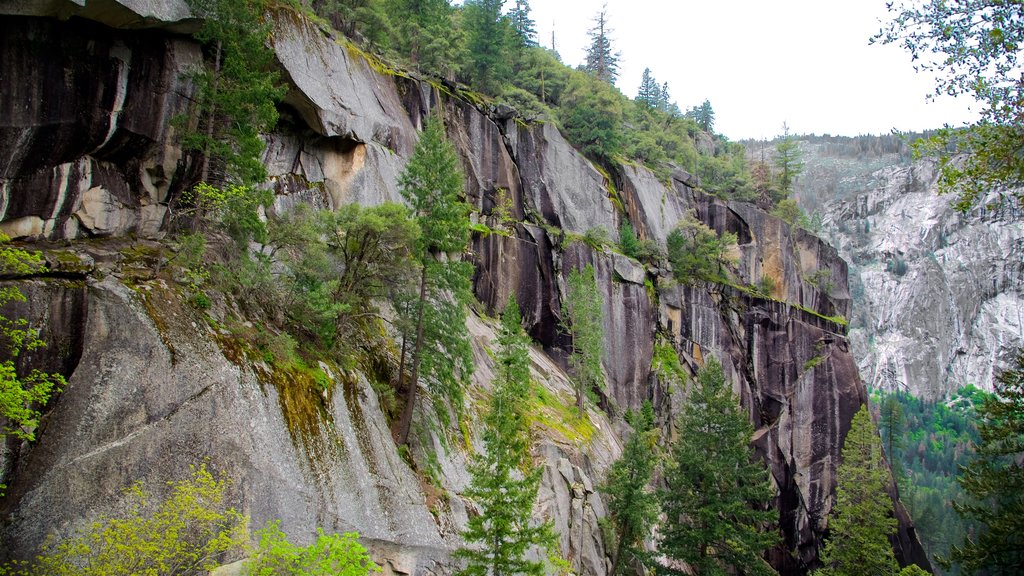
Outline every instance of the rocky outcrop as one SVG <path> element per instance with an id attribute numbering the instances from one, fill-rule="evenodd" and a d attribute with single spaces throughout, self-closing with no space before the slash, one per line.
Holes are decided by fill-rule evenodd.
<path id="1" fill-rule="evenodd" d="M 771 554 L 779 570 L 798 574 L 814 566 L 826 527 L 839 449 L 853 414 L 866 398 L 839 317 L 850 313 L 845 264 L 828 245 L 748 205 L 725 203 L 694 190 L 694 179 L 680 172 L 667 187 L 643 167 L 625 166 L 607 177 L 571 147 L 553 125 L 491 116 L 451 88 L 398 74 L 289 11 L 275 14 L 274 50 L 290 89 L 265 157 L 278 211 L 301 202 L 324 208 L 399 199 L 396 182 L 427 112 L 439 110 L 466 172 L 466 194 L 481 221 L 502 232 L 473 238 L 474 289 L 485 310 L 497 313 L 514 292 L 538 348 L 530 352 L 535 376 L 551 397 L 569 401 L 573 394 L 563 363 L 570 343 L 561 324 L 565 280 L 572 269 L 592 263 L 604 301 L 606 390 L 585 431 L 561 429 L 563 422 L 539 420 L 535 458 L 546 467 L 536 515 L 554 521 L 563 553 L 579 573 L 604 575 L 609 567 L 597 521 L 607 513 L 596 487 L 620 451 L 617 428 L 621 412 L 652 399 L 667 434 L 685 397 L 685 386 L 665 381 L 651 368 L 655 344 L 674 347 L 691 373 L 711 354 L 721 359 L 757 431 L 755 444 L 771 470 L 785 543 Z M 412 454 L 420 466 L 441 470 L 439 485 L 426 485 L 397 453 L 368 375 L 322 366 L 335 383 L 321 394 L 299 374 L 282 374 L 239 349 L 227 335 L 183 304 L 173 285 L 132 273 L 124 249 L 110 251 L 95 242 L 72 244 L 98 267 L 82 277 L 78 362 L 60 368 L 70 377 L 67 389 L 53 404 L 38 442 L 9 453 L 8 495 L 3 501 L 5 543 L 13 556 L 27 556 L 50 529 L 65 532 L 116 508 L 118 490 L 142 478 L 157 486 L 204 459 L 235 480 L 233 498 L 257 522 L 279 517 L 288 533 L 310 536 L 315 528 L 357 530 L 391 573 L 432 574 L 451 570 L 448 554 L 474 505 L 457 496 L 465 489 L 467 448 L 435 432 Z M 188 157 L 182 154 L 168 120 L 186 110 L 190 87 L 179 75 L 201 55 L 188 39 L 158 31 L 113 30 L 79 18 L 65 22 L 20 16 L 3 18 L 3 77 L 22 77 L 0 131 L 0 229 L 25 240 L 159 237 L 167 204 L 195 174 Z M 614 232 L 627 217 L 643 237 L 660 243 L 687 212 L 719 231 L 737 234 L 736 285 L 677 285 L 667 272 L 574 240 L 594 228 Z M 485 396 L 491 379 L 490 324 L 474 317 L 470 322 L 477 364 L 470 397 Z M 924 558 L 906 518 L 895 548 L 904 562 Z M 78 114 L 58 96 L 67 87 L 83 96 L 90 114 Z M 758 296 L 742 286 L 772 278 L 774 293 Z M 501 222 L 492 208 L 510 198 L 512 222 Z M 56 35 L 61 41 L 34 51 L 30 44 Z M 100 4 L 134 10 L 132 2 Z M 58 62 L 26 64 L 41 56 Z M 183 21 L 168 17 L 168 31 Z"/>
<path id="2" fill-rule="evenodd" d="M 849 200 L 828 205 L 826 224 L 842 254 L 851 262 L 852 282 L 858 300 L 850 337 L 862 374 L 870 386 L 888 390 L 906 390 L 922 398 L 939 399 L 970 383 L 990 390 L 994 374 L 1011 362 L 1014 351 L 1024 345 L 1024 211 L 1012 201 L 997 207 L 983 207 L 961 215 L 950 206 L 950 199 L 936 194 L 936 168 L 931 162 L 920 162 L 912 166 L 887 168 L 872 175 L 881 185 Z"/>

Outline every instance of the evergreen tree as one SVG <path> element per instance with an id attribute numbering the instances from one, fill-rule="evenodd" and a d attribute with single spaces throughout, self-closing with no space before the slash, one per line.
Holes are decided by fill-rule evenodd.
<path id="1" fill-rule="evenodd" d="M 642 77 L 641 83 L 638 90 L 636 101 L 643 103 L 652 108 L 659 108 L 661 101 L 661 91 L 657 82 L 654 78 L 649 68 L 645 68 Z"/>
<path id="2" fill-rule="evenodd" d="M 533 465 L 530 456 L 529 420 L 524 410 L 523 400 L 530 392 L 529 338 L 523 333 L 518 305 L 512 295 L 503 313 L 501 328 L 498 336 L 497 373 L 489 409 L 484 418 L 483 440 L 486 448 L 485 452 L 474 457 L 469 467 L 472 478 L 465 495 L 480 507 L 480 514 L 469 518 L 462 539 L 479 546 L 460 549 L 455 555 L 468 560 L 468 566 L 459 573 L 465 576 L 543 575 L 543 562 L 525 559 L 530 548 L 538 546 L 550 548 L 556 541 L 550 523 L 531 525 L 532 511 L 541 478 L 542 468 Z"/>
<path id="3" fill-rule="evenodd" d="M 781 197 L 776 199 L 776 202 L 791 195 L 793 190 L 793 186 L 796 179 L 803 171 L 802 153 L 799 146 L 799 142 L 790 134 L 788 125 L 783 123 L 783 136 L 777 141 L 774 162 L 779 179 L 778 186 Z"/>
<path id="4" fill-rule="evenodd" d="M 720 363 L 711 356 L 701 370 L 679 417 L 678 436 L 665 477 L 665 488 L 658 493 L 665 517 L 658 550 L 670 560 L 687 563 L 697 575 L 723 575 L 729 574 L 766 575 L 775 573 L 761 556 L 780 539 L 775 531 L 765 531 L 764 527 L 772 523 L 775 515 L 764 507 L 772 497 L 772 489 L 764 464 L 756 460 L 750 444 L 753 429 L 726 380 Z"/>
<path id="5" fill-rule="evenodd" d="M 649 488 L 657 460 L 656 445 L 658 432 L 654 427 L 653 406 L 646 401 L 640 414 L 631 413 L 627 418 L 633 427 L 633 432 L 624 447 L 622 455 L 609 469 L 607 480 L 602 487 L 608 511 L 608 516 L 615 538 L 615 544 L 610 575 L 615 576 L 624 571 L 631 562 L 644 563 L 647 559 L 643 549 L 643 540 L 650 535 L 659 511 L 656 493 Z"/>
<path id="6" fill-rule="evenodd" d="M 457 406 L 461 405 L 462 388 L 472 369 L 472 356 L 465 324 L 465 304 L 470 296 L 471 266 L 449 255 L 459 255 L 467 249 L 469 241 L 469 206 L 460 199 L 463 189 L 463 178 L 454 149 L 446 139 L 441 118 L 432 116 L 427 119 L 418 144 L 399 180 L 400 190 L 411 207 L 421 232 L 416 252 L 420 267 L 418 294 L 397 307 L 416 320 L 407 324 L 409 333 L 403 334 L 399 376 L 404 379 L 408 344 L 412 342 L 411 375 L 405 385 L 405 404 L 399 424 L 398 437 L 399 444 L 408 444 L 420 373 L 426 374 L 428 387 L 435 396 L 452 401 Z"/>
<path id="7" fill-rule="evenodd" d="M 604 376 L 602 366 L 604 332 L 603 327 L 602 298 L 596 284 L 593 266 L 588 264 L 582 271 L 575 269 L 571 271 L 567 280 L 567 293 L 563 302 L 563 327 L 571 334 L 573 344 L 569 362 L 576 394 L 576 403 L 579 417 L 583 415 L 584 401 L 585 396 L 595 389 L 604 389 Z"/>
<path id="8" fill-rule="evenodd" d="M 470 78 L 477 88 L 486 93 L 496 93 L 502 83 L 511 75 L 510 56 L 513 32 L 507 18 L 501 14 L 504 0 L 467 0 L 464 5 L 463 16 L 463 26 L 467 34 L 468 64 Z"/>
<path id="9" fill-rule="evenodd" d="M 594 19 L 595 26 L 587 33 L 591 39 L 591 44 L 587 51 L 585 69 L 599 79 L 613 85 L 618 77 L 619 53 L 613 52 L 610 37 L 611 30 L 607 18 L 607 8 L 605 5 Z"/>
<path id="10" fill-rule="evenodd" d="M 527 0 L 516 0 L 515 5 L 509 12 L 508 16 L 513 30 L 518 38 L 522 46 L 530 47 L 534 47 L 538 46 L 537 36 L 535 23 L 530 16 L 531 9 Z"/>
<path id="11" fill-rule="evenodd" d="M 897 396 L 891 394 L 883 400 L 880 406 L 880 417 L 886 458 L 887 458 L 895 478 L 899 479 L 900 459 L 898 452 L 902 450 L 902 441 L 904 420 L 902 407 Z"/>
<path id="12" fill-rule="evenodd" d="M 454 63 L 459 61 L 458 55 L 461 48 L 461 38 L 452 18 L 453 10 L 448 0 L 387 0 L 387 15 L 394 28 L 394 44 L 398 51 L 409 58 L 416 69 L 444 76 L 450 76 Z"/>
<path id="13" fill-rule="evenodd" d="M 824 567 L 815 573 L 819 576 L 889 576 L 899 571 L 889 539 L 897 530 L 897 521 L 893 516 L 893 505 L 887 490 L 890 476 L 882 457 L 881 444 L 866 405 L 855 414 L 842 448 L 842 459 L 837 471 L 836 497 L 829 521 L 829 537 L 821 557 Z"/>
<path id="14" fill-rule="evenodd" d="M 975 538 L 968 537 L 962 544 L 952 548 L 949 561 L 962 566 L 967 572 L 996 575 L 1024 574 L 1024 353 L 1019 353 L 1014 368 L 1001 372 L 996 381 L 994 395 L 986 399 L 978 411 L 978 430 L 981 440 L 973 460 L 961 469 L 958 482 L 970 499 L 954 502 L 954 509 L 965 519 L 979 522 L 983 528 Z"/>
<path id="15" fill-rule="evenodd" d="M 664 81 L 658 94 L 658 109 L 672 117 L 676 117 L 681 115 L 680 111 L 676 103 L 672 102 L 671 100 L 668 83 Z"/>
<path id="16" fill-rule="evenodd" d="M 623 104 L 621 96 L 613 87 L 590 74 L 574 72 L 563 92 L 559 112 L 566 138 L 584 154 L 600 162 L 611 162 L 616 155 L 621 153 L 623 145 Z"/>
<path id="17" fill-rule="evenodd" d="M 713 134 L 715 116 L 710 101 L 706 99 L 702 104 L 693 108 L 691 113 L 693 118 L 701 129 L 709 134 Z"/>
<path id="18" fill-rule="evenodd" d="M 262 182 L 267 176 L 261 157 L 264 147 L 260 134 L 272 128 L 277 122 L 276 102 L 283 97 L 285 88 L 276 84 L 279 75 L 273 68 L 274 54 L 267 46 L 271 25 L 263 19 L 264 3 L 260 0 L 190 0 L 190 5 L 197 16 L 204 20 L 196 37 L 212 55 L 212 66 L 191 72 L 191 76 L 197 85 L 198 93 L 195 103 L 199 124 L 196 128 L 186 127 L 183 134 L 184 148 L 202 152 L 201 181 L 250 185 Z M 187 118 L 181 117 L 175 123 L 184 124 Z"/>

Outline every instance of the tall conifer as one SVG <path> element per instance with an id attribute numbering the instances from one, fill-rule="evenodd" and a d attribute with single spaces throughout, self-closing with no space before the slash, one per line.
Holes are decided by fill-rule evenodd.
<path id="1" fill-rule="evenodd" d="M 479 506 L 479 515 L 471 516 L 462 535 L 465 541 L 476 546 L 460 549 L 455 555 L 468 560 L 468 566 L 459 573 L 464 576 L 500 576 L 522 574 L 541 576 L 544 572 L 543 562 L 525 557 L 532 547 L 552 547 L 555 538 L 550 523 L 536 524 L 532 522 L 532 512 L 543 470 L 534 465 L 530 457 L 529 421 L 524 409 L 523 399 L 529 394 L 530 385 L 529 338 L 523 333 L 518 305 L 512 296 L 502 316 L 502 325 L 498 336 L 497 373 L 489 409 L 484 418 L 483 438 L 486 451 L 474 457 L 470 465 L 471 483 L 465 495 Z"/>
<path id="2" fill-rule="evenodd" d="M 417 390 L 421 373 L 426 376 L 427 389 L 440 399 L 452 401 L 457 407 L 461 405 L 463 387 L 473 366 L 468 334 L 465 325 L 465 304 L 470 296 L 471 265 L 458 259 L 469 244 L 469 206 L 460 199 L 463 189 L 463 178 L 454 149 L 446 139 L 441 118 L 432 116 L 426 122 L 418 144 L 399 180 L 401 193 L 410 206 L 422 232 L 415 252 L 421 269 L 417 295 L 398 306 L 411 319 L 403 336 L 399 377 L 405 379 L 406 358 L 411 350 L 411 373 L 405 384 L 405 402 L 398 429 L 399 444 L 407 444 L 417 396 Z"/>
<path id="3" fill-rule="evenodd" d="M 825 568 L 815 573 L 821 576 L 887 576 L 900 571 L 888 538 L 896 532 L 897 522 L 893 515 L 892 501 L 887 491 L 890 477 L 882 457 L 881 443 L 870 417 L 867 406 L 863 406 L 854 417 L 843 445 L 841 462 L 837 472 L 836 499 L 829 521 L 829 537 L 821 558 Z"/>
<path id="4" fill-rule="evenodd" d="M 756 460 L 750 444 L 753 429 L 726 380 L 719 362 L 711 356 L 699 374 L 678 421 L 678 436 L 660 497 L 665 520 L 662 526 L 659 552 L 669 559 L 685 563 L 700 575 L 723 575 L 737 573 L 748 575 L 769 575 L 775 572 L 761 556 L 779 540 L 776 530 L 764 530 L 776 517 L 773 512 L 764 508 L 773 495 L 765 465 Z"/>

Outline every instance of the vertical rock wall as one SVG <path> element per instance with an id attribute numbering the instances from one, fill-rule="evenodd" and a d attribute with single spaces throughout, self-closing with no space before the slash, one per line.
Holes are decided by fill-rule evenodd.
<path id="1" fill-rule="evenodd" d="M 274 49 L 290 90 L 281 108 L 283 121 L 269 138 L 266 160 L 279 211 L 303 201 L 327 209 L 349 201 L 372 204 L 399 199 L 395 179 L 415 145 L 417 128 L 430 110 L 440 110 L 466 173 L 466 194 L 484 222 L 506 233 L 473 238 L 474 290 L 487 311 L 498 312 L 515 292 L 538 350 L 532 352 L 536 376 L 555 396 L 572 397 L 562 365 L 570 342 L 560 326 L 565 279 L 571 269 L 593 263 L 604 299 L 607 388 L 601 406 L 614 417 L 653 399 L 667 432 L 686 392 L 660 381 L 650 368 L 656 339 L 673 346 L 692 373 L 710 353 L 720 357 L 757 431 L 754 443 L 772 471 L 785 544 L 771 555 L 776 567 L 797 574 L 814 564 L 825 528 L 840 445 L 864 392 L 841 325 L 829 317 L 850 314 L 845 265 L 828 245 L 747 205 L 726 203 L 697 192 L 692 176 L 677 173 L 667 187 L 643 167 L 624 166 L 608 181 L 548 123 L 525 125 L 509 117 L 489 115 L 447 88 L 389 71 L 356 49 L 286 10 L 275 15 Z M 104 511 L 110 495 L 136 479 L 176 477 L 205 454 L 235 477 L 238 502 L 257 520 L 281 516 L 288 530 L 311 534 L 314 526 L 361 532 L 393 573 L 444 573 L 445 560 L 472 505 L 456 498 L 437 504 L 394 449 L 372 387 L 360 376 L 337 374 L 336 391 L 312 403 L 256 361 L 239 361 L 201 321 L 194 322 L 160 283 L 134 293 L 118 280 L 119 257 L 113 255 L 108 276 L 88 275 L 88 310 L 82 356 L 36 445 L 18 447 L 4 505 L 6 542 L 15 555 L 26 556 L 48 529 L 67 530 Z M 160 235 L 166 201 L 192 176 L 167 121 L 186 108 L 189 88 L 179 73 L 200 58 L 196 45 L 169 32 L 113 30 L 88 21 L 5 17 L 0 74 L 24 77 L 2 101 L 16 103 L 0 125 L 0 150 L 1 229 L 21 238 L 78 240 L 97 236 Z M 546 471 L 537 513 L 556 522 L 565 554 L 583 574 L 604 574 L 608 566 L 596 521 L 606 512 L 595 487 L 620 451 L 614 426 L 602 413 L 590 412 L 595 429 L 585 440 L 545 427 L 536 452 Z M 663 244 L 667 234 L 688 211 L 720 232 L 734 232 L 740 241 L 736 281 L 745 285 L 771 276 L 777 289 L 768 299 L 726 285 L 676 286 L 665 270 L 649 269 L 609 249 L 597 250 L 571 239 L 599 227 L 613 234 L 627 217 L 642 236 Z M 435 443 L 445 490 L 456 495 L 465 487 L 464 449 Z M 479 367 L 473 390 L 487 391 L 489 327 L 472 321 Z M 924 559 L 905 514 L 896 549 L 903 562 Z M 512 199 L 512 223 L 498 221 L 492 209 L 504 197 Z M 83 94 L 73 113 L 58 105 L 66 88 Z M 61 43 L 41 52 L 22 48 L 56 34 Z M 49 53 L 60 65 L 24 64 Z M 60 487 L 72 469 L 81 481 Z M 160 294 L 168 304 L 147 309 Z"/>

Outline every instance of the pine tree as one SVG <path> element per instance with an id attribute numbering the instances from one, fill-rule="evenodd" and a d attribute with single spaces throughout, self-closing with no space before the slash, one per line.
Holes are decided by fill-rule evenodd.
<path id="1" fill-rule="evenodd" d="M 516 0 L 515 5 L 509 12 L 508 16 L 513 30 L 519 39 L 522 46 L 533 47 L 538 45 L 535 23 L 530 16 L 531 9 L 527 0 Z"/>
<path id="2" fill-rule="evenodd" d="M 710 101 L 706 99 L 702 104 L 693 108 L 692 112 L 692 116 L 702 130 L 710 134 L 713 134 L 715 116 Z"/>
<path id="3" fill-rule="evenodd" d="M 617 52 L 613 52 L 610 37 L 611 30 L 607 18 L 607 8 L 605 5 L 594 19 L 595 25 L 588 33 L 592 43 L 587 50 L 585 69 L 599 79 L 610 84 L 614 85 L 618 75 L 618 61 L 620 56 Z"/>
<path id="4" fill-rule="evenodd" d="M 658 94 L 658 103 L 657 108 L 673 117 L 680 116 L 680 111 L 676 103 L 672 102 L 669 90 L 669 86 L 667 82 L 664 82 Z"/>
<path id="5" fill-rule="evenodd" d="M 464 5 L 463 18 L 463 26 L 467 34 L 468 63 L 469 73 L 473 83 L 478 89 L 486 93 L 495 93 L 499 90 L 501 83 L 507 80 L 511 74 L 510 58 L 514 36 L 508 19 L 502 15 L 503 0 L 467 0 Z"/>
<path id="6" fill-rule="evenodd" d="M 981 440 L 973 460 L 961 469 L 958 482 L 971 500 L 954 502 L 954 508 L 963 518 L 977 522 L 983 527 L 975 539 L 968 537 L 962 544 L 953 547 L 949 561 L 962 566 L 966 572 L 996 575 L 1024 574 L 1024 352 L 1017 356 L 1015 368 L 1001 372 L 995 383 L 995 394 L 987 399 L 978 411 L 978 430 Z"/>
<path id="7" fill-rule="evenodd" d="M 654 78 L 649 68 L 645 68 L 642 77 L 641 83 L 638 90 L 636 101 L 643 103 L 652 108 L 658 108 L 661 100 L 661 91 L 657 82 Z"/>
<path id="8" fill-rule="evenodd" d="M 498 336 L 497 373 L 489 409 L 484 418 L 483 438 L 486 448 L 485 453 L 475 456 L 469 467 L 472 478 L 465 495 L 480 507 L 480 514 L 470 518 L 462 535 L 465 541 L 479 546 L 460 549 L 455 555 L 468 561 L 468 566 L 459 573 L 464 576 L 501 576 L 519 574 L 544 575 L 544 563 L 526 559 L 527 551 L 536 546 L 550 548 L 556 541 L 550 523 L 532 524 L 532 511 L 541 478 L 542 469 L 533 465 L 530 456 L 529 424 L 522 400 L 530 393 L 530 365 L 528 353 L 529 338 L 523 333 L 518 305 L 512 295 L 502 317 L 501 329 Z"/>
<path id="9" fill-rule="evenodd" d="M 471 265 L 448 255 L 459 255 L 467 249 L 469 241 L 469 206 L 460 199 L 463 189 L 463 178 L 454 149 L 445 137 L 442 119 L 432 116 L 426 122 L 418 144 L 399 180 L 401 193 L 410 205 L 421 232 L 416 251 L 420 267 L 418 294 L 397 307 L 415 320 L 407 324 L 408 332 L 403 335 L 399 377 L 404 379 L 408 345 L 411 339 L 411 375 L 405 385 L 405 402 L 398 430 L 398 443 L 407 445 L 416 400 L 420 374 L 426 374 L 428 389 L 436 396 L 460 407 L 463 386 L 472 369 L 472 356 L 465 324 L 465 304 L 470 296 Z"/>
<path id="10" fill-rule="evenodd" d="M 756 460 L 750 444 L 753 429 L 726 381 L 721 365 L 715 358 L 709 357 L 689 395 L 678 421 L 678 437 L 665 477 L 665 488 L 658 493 L 665 517 L 658 549 L 667 559 L 687 563 L 697 575 L 724 575 L 736 572 L 751 575 L 766 575 L 775 573 L 761 556 L 780 539 L 775 531 L 765 531 L 764 527 L 772 523 L 774 514 L 764 508 L 772 497 L 772 489 L 765 466 Z"/>
<path id="11" fill-rule="evenodd" d="M 803 171 L 802 153 L 799 146 L 799 142 L 790 134 L 788 125 L 783 123 L 783 135 L 776 144 L 776 152 L 774 163 L 779 177 L 778 186 L 781 198 L 777 198 L 776 202 L 791 195 L 793 190 L 793 186 L 796 179 Z"/>
<path id="12" fill-rule="evenodd" d="M 212 55 L 212 66 L 190 73 L 199 90 L 195 103 L 199 124 L 195 129 L 185 126 L 186 117 L 179 117 L 174 122 L 185 127 L 183 134 L 183 147 L 202 153 L 200 181 L 251 185 L 262 182 L 267 177 L 261 156 L 265 145 L 259 134 L 272 128 L 277 122 L 276 102 L 284 96 L 285 88 L 276 84 L 279 74 L 273 69 L 274 53 L 266 46 L 270 33 L 270 24 L 263 20 L 263 2 L 256 0 L 189 0 L 191 8 L 204 22 L 196 37 Z"/>
<path id="13" fill-rule="evenodd" d="M 573 269 L 567 280 L 567 293 L 563 302 L 563 327 L 571 334 L 573 343 L 569 361 L 575 387 L 578 416 L 583 416 L 584 399 L 592 390 L 604 388 L 604 377 L 602 363 L 604 331 L 603 326 L 602 299 L 596 284 L 593 266 L 588 264 L 583 270 Z"/>
<path id="14" fill-rule="evenodd" d="M 892 501 L 888 493 L 889 473 L 882 458 L 881 442 L 871 421 L 867 406 L 863 406 L 854 417 L 842 448 L 842 459 L 837 471 L 836 497 L 829 521 L 829 537 L 821 557 L 824 567 L 815 574 L 819 576 L 889 576 L 899 571 L 889 539 L 897 530 L 897 522 L 893 515 Z"/>
<path id="15" fill-rule="evenodd" d="M 643 549 L 643 541 L 650 535 L 659 510 L 656 493 L 649 487 L 657 460 L 656 444 L 658 431 L 654 427 L 653 407 L 650 402 L 645 402 L 642 411 L 627 418 L 633 427 L 633 433 L 625 444 L 622 455 L 609 469 L 607 480 L 602 487 L 608 511 L 608 516 L 615 538 L 615 549 L 612 555 L 612 565 L 609 575 L 614 576 L 627 569 L 630 563 L 644 563 L 647 559 Z"/>
<path id="16" fill-rule="evenodd" d="M 448 77 L 452 70 L 453 63 L 458 62 L 458 54 L 461 48 L 460 35 L 453 33 L 452 8 L 448 0 L 387 0 L 387 15 L 395 30 L 394 42 L 398 51 L 407 56 L 415 67 L 420 70 Z"/>

